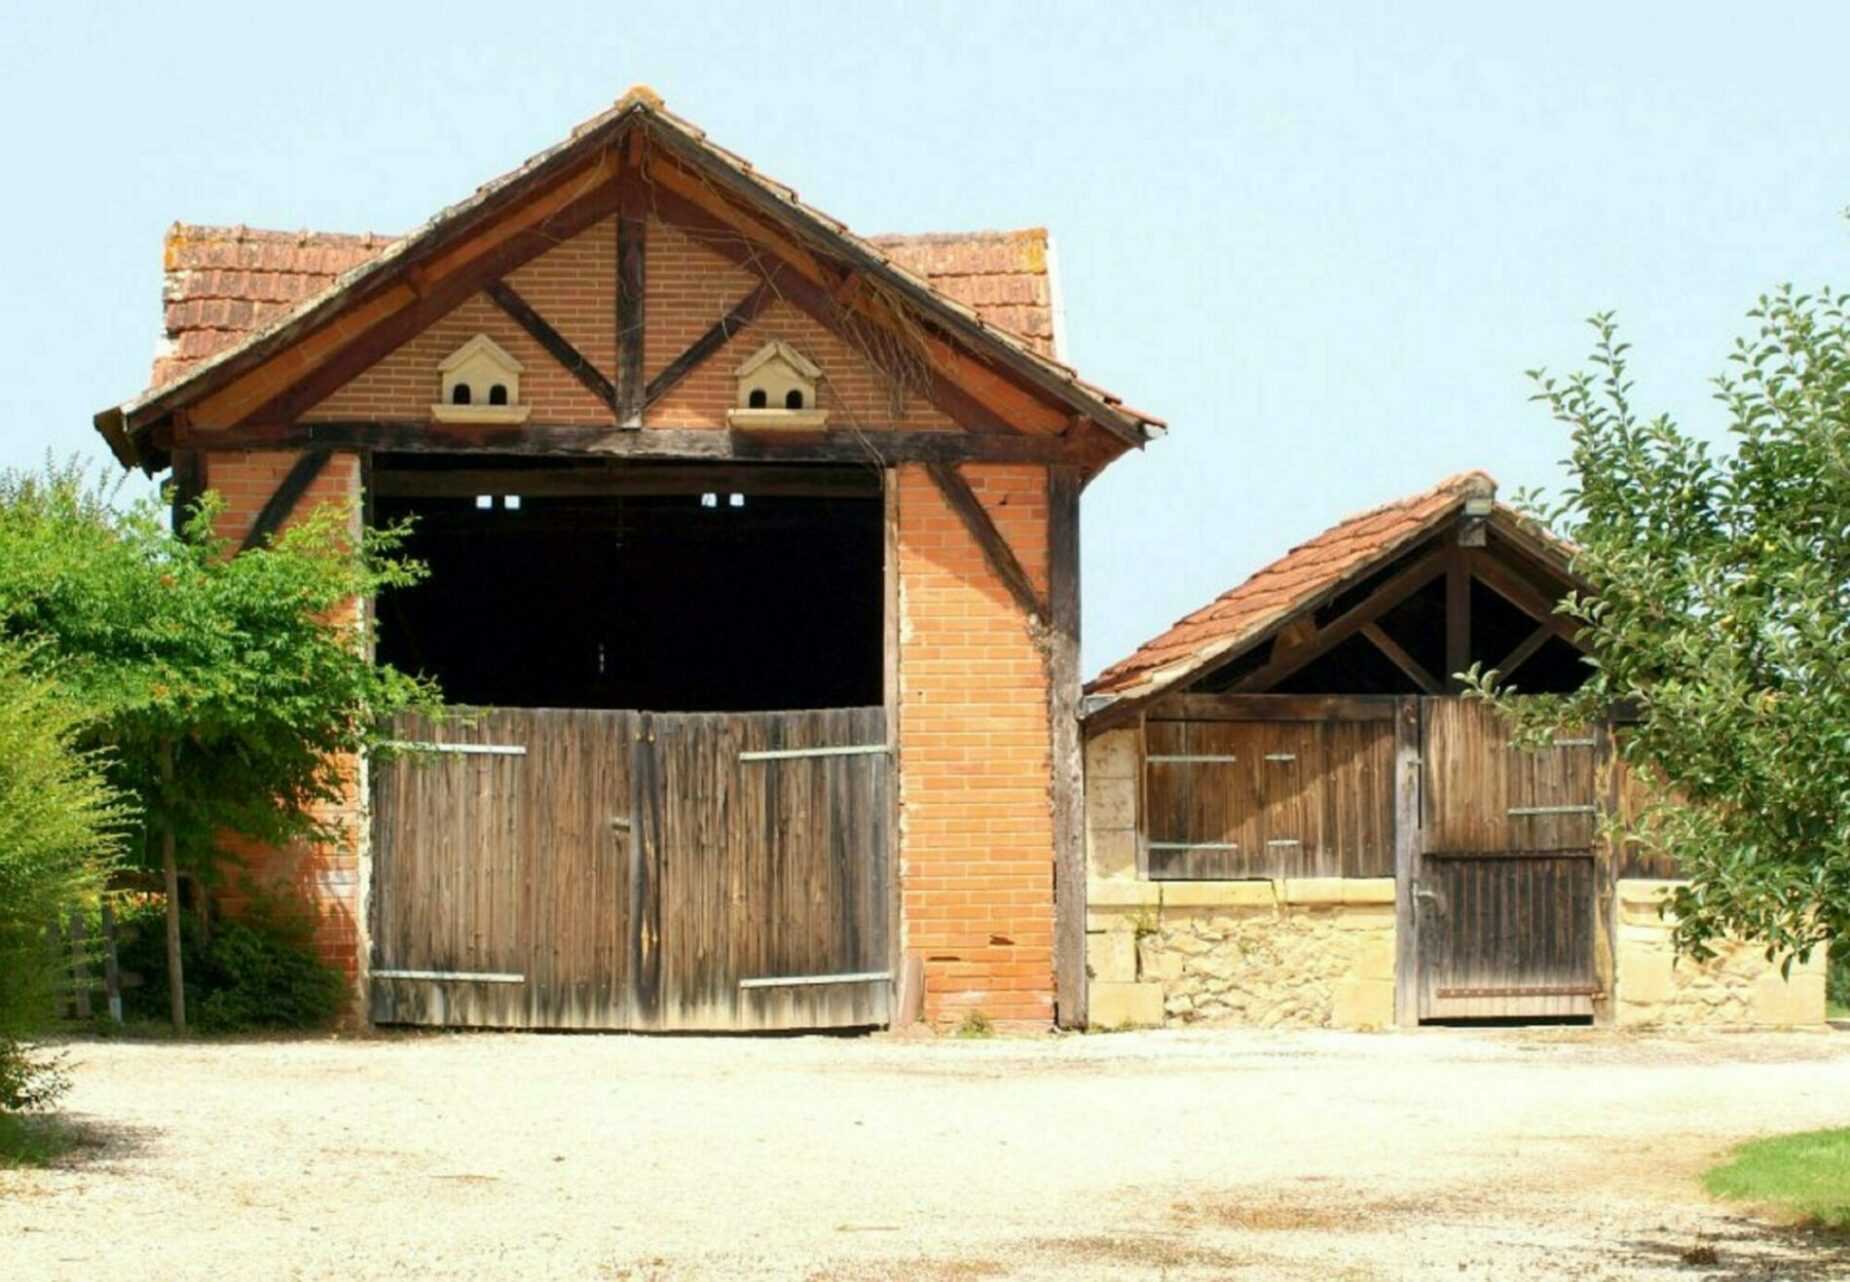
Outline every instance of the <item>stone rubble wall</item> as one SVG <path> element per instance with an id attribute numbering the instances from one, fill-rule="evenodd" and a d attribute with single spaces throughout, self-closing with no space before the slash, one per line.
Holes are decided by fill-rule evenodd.
<path id="1" fill-rule="evenodd" d="M 1219 1025 L 1376 1028 L 1393 1024 L 1395 937 L 1394 884 L 1391 879 L 1320 879 L 1154 883 L 1119 879 L 1091 883 L 1088 919 L 1090 1022 L 1093 1027 Z"/>
<path id="2" fill-rule="evenodd" d="M 1821 1025 L 1825 1018 L 1825 959 L 1820 951 L 1807 964 L 1794 964 L 1788 978 L 1757 946 L 1736 941 L 1723 944 L 1717 957 L 1703 964 L 1677 957 L 1672 937 L 1676 918 L 1658 910 L 1679 882 L 1641 879 L 1618 882 L 1616 960 L 1616 1022 L 1621 1025 L 1712 1026 L 1776 1026 Z"/>

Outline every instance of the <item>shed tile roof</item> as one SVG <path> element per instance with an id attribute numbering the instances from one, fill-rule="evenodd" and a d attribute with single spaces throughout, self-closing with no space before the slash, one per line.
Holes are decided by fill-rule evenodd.
<path id="1" fill-rule="evenodd" d="M 1100 673 L 1087 687 L 1087 694 L 1126 697 L 1145 695 L 1201 673 L 1223 655 L 1260 636 L 1363 569 L 1385 561 L 1418 541 L 1472 496 L 1494 496 L 1497 482 L 1485 472 L 1473 471 L 1451 476 L 1431 489 L 1352 516 L 1293 549 Z"/>
<path id="2" fill-rule="evenodd" d="M 151 387 L 163 387 L 210 357 L 236 345 L 330 287 L 345 273 L 375 257 L 394 242 L 394 237 L 176 224 L 167 233 L 164 249 L 164 337 L 154 361 Z M 1019 231 L 877 236 L 871 241 L 893 260 L 984 320 L 1021 338 L 1042 355 L 1054 356 L 1054 331 L 1047 231 L 1039 228 Z"/>

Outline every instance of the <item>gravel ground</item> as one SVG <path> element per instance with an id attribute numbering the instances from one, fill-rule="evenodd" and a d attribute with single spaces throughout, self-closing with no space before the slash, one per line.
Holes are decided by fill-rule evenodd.
<path id="1" fill-rule="evenodd" d="M 703 1039 L 520 1035 L 442 1035 L 218 1044 L 74 1043 L 71 1108 L 90 1140 L 54 1170 L 0 1172 L 0 1279 L 700 1278 L 945 1279 L 1109 1277 L 1220 1278 L 1850 1278 L 1850 1242 L 1762 1224 L 1702 1198 L 1694 1177 L 1733 1142 L 1763 1132 L 1850 1123 L 1850 1034 L 1630 1036 L 1583 1030 L 1400 1033 L 1163 1033 L 976 1041 L 885 1038 Z"/>

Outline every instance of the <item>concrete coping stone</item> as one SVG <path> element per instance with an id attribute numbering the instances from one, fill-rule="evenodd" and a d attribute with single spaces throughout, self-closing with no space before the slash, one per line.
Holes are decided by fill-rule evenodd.
<path id="1" fill-rule="evenodd" d="M 1124 878 L 1090 878 L 1087 887 L 1087 908 L 1094 909 L 1157 907 L 1161 902 L 1162 884 L 1128 877 Z"/>
<path id="2" fill-rule="evenodd" d="M 1312 878 L 1308 879 L 1172 881 L 1148 884 L 1160 886 L 1162 906 L 1176 908 L 1267 907 L 1282 903 L 1295 906 L 1326 905 L 1390 905 L 1396 901 L 1396 888 L 1393 878 Z"/>
<path id="3" fill-rule="evenodd" d="M 1275 884 L 1269 880 L 1174 881 L 1161 883 L 1163 906 L 1179 908 L 1223 907 L 1272 907 L 1276 903 Z"/>
<path id="4" fill-rule="evenodd" d="M 1391 904 L 1395 901 L 1395 881 L 1391 878 L 1306 878 L 1302 879 L 1286 879 L 1282 884 L 1282 901 L 1290 905 Z"/>

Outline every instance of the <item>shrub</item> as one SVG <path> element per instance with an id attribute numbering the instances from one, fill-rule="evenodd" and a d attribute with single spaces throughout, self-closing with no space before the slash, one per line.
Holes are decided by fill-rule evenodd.
<path id="1" fill-rule="evenodd" d="M 343 974 L 322 962 L 312 950 L 309 920 L 260 899 L 247 917 L 215 923 L 208 934 L 191 913 L 182 916 L 182 966 L 187 1004 L 202 1031 L 225 1033 L 264 1030 L 303 1030 L 327 1027 L 338 1017 L 347 995 Z M 126 922 L 120 954 L 122 968 L 140 976 L 143 982 L 125 992 L 125 1007 L 136 1017 L 162 1021 L 167 1016 L 166 955 L 160 905 L 156 905 Z"/>
<path id="2" fill-rule="evenodd" d="M 347 988 L 342 974 L 319 960 L 309 948 L 305 929 L 279 929 L 274 923 L 262 927 L 242 921 L 227 923 L 218 930 L 208 954 L 212 977 L 199 1008 L 199 1026 L 210 1031 L 320 1028 L 331 1024 L 341 1009 Z"/>
<path id="3" fill-rule="evenodd" d="M 48 1107 L 62 1091 L 65 1082 L 56 1064 L 33 1052 L 25 1041 L 51 1017 L 65 961 L 45 938 L 45 929 L 94 896 L 116 849 L 114 836 L 124 819 L 116 797 L 101 778 L 101 761 L 73 746 L 85 717 L 48 682 L 27 674 L 23 650 L 0 646 L 0 1114 Z"/>
<path id="4" fill-rule="evenodd" d="M 1832 947 L 1828 958 L 1827 975 L 1827 1003 L 1838 1011 L 1850 1010 L 1850 940 L 1838 940 Z"/>

